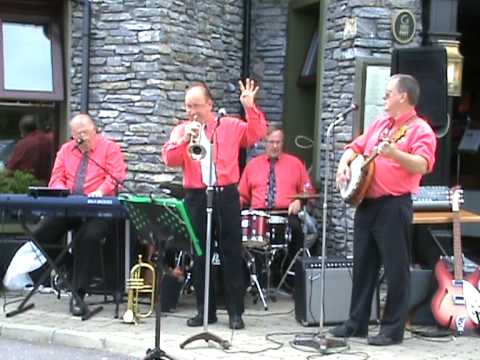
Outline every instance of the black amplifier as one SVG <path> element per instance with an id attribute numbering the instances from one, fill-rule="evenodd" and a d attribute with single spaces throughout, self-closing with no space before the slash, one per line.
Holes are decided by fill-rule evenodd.
<path id="1" fill-rule="evenodd" d="M 329 257 L 325 259 L 325 265 L 326 269 L 343 268 L 353 268 L 353 259 L 342 257 Z M 322 269 L 322 257 L 307 257 L 303 259 L 303 267 L 306 269 Z"/>
<path id="2" fill-rule="evenodd" d="M 320 304 L 320 290 L 322 278 L 321 267 L 322 269 L 321 257 L 307 257 L 297 259 L 295 266 L 295 292 L 294 296 L 295 304 L 295 315 L 297 320 L 304 326 L 313 326 L 319 324 Z M 353 260 L 344 258 L 330 257 L 325 260 L 325 276 L 324 317 L 324 324 L 331 324 L 340 323 L 348 319 L 349 310 L 352 285 L 352 276 Z M 378 297 L 376 291 L 373 297 L 370 321 L 378 319 Z"/>

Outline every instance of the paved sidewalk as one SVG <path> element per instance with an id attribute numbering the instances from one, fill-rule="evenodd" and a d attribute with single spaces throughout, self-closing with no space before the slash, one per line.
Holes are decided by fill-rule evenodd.
<path id="1" fill-rule="evenodd" d="M 318 328 L 305 328 L 295 321 L 293 300 L 288 295 L 280 295 L 276 302 L 269 301 L 269 311 L 264 311 L 260 303 L 253 304 L 249 295 L 246 300 L 247 309 L 244 318 L 247 329 L 234 331 L 228 330 L 228 317 L 225 311 L 219 311 L 219 322 L 209 326 L 209 331 L 232 343 L 231 350 L 225 351 L 214 344 L 208 344 L 202 340 L 193 343 L 182 349 L 178 346 L 192 335 L 202 332 L 203 328 L 188 328 L 185 324 L 186 319 L 194 314 L 193 296 L 181 297 L 176 313 L 165 314 L 161 322 L 161 349 L 176 359 L 222 359 L 237 360 L 249 358 L 258 359 L 276 359 L 285 360 L 313 358 L 319 357 L 320 353 L 307 348 L 298 348 L 292 344 L 295 334 L 316 332 Z M 101 349 L 129 355 L 133 359 L 142 359 L 147 349 L 154 346 L 155 319 L 152 317 L 143 321 L 138 325 L 128 325 L 113 317 L 113 304 L 106 305 L 103 311 L 89 320 L 83 321 L 68 314 L 68 297 L 63 297 L 59 300 L 52 294 L 36 294 L 32 299 L 35 304 L 34 308 L 22 314 L 9 318 L 5 316 L 5 305 L 0 316 L 0 336 L 37 342 L 49 342 L 55 344 Z M 431 360 L 448 359 L 477 360 L 480 356 L 480 338 L 476 336 L 451 337 L 432 339 L 418 338 L 407 332 L 404 344 L 387 347 L 378 347 L 368 346 L 365 339 L 352 338 L 348 340 L 348 347 L 338 354 L 329 356 L 328 359 L 426 359 Z M 17 304 L 6 305 L 7 312 L 13 310 Z M 124 311 L 127 304 L 121 304 L 120 318 Z M 377 327 L 372 325 L 369 333 L 374 334 Z M 6 301 L 12 301 L 12 294 L 8 293 Z M 88 301 L 102 299 L 99 297 L 89 297 Z"/>

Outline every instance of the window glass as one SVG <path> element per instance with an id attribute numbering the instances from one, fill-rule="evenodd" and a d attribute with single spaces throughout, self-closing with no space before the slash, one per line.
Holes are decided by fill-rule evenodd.
<path id="1" fill-rule="evenodd" d="M 25 91 L 53 91 L 52 64 L 52 52 L 51 41 L 48 37 L 48 28 L 43 25 L 25 24 L 9 22 L 2 23 L 4 50 L 4 86 L 5 90 Z"/>

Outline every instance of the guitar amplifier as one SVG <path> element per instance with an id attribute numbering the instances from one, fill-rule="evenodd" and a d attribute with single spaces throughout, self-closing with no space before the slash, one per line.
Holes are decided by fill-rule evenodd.
<path id="1" fill-rule="evenodd" d="M 304 326 L 314 326 L 319 324 L 320 304 L 320 291 L 322 278 L 321 267 L 321 257 L 310 257 L 306 258 L 298 258 L 295 265 L 295 292 L 294 296 L 295 304 L 295 312 L 296 320 Z M 353 260 L 349 260 L 344 258 L 327 258 L 325 264 L 325 285 L 324 308 L 324 324 L 334 324 L 343 322 L 348 319 L 352 286 L 352 276 Z M 378 301 L 377 290 L 373 297 L 370 321 L 378 320 Z"/>

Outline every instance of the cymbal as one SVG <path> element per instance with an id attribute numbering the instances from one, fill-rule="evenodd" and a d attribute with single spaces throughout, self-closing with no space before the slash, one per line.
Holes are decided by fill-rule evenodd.
<path id="1" fill-rule="evenodd" d="M 316 199 L 320 198 L 320 194 L 304 193 L 299 193 L 297 194 L 292 196 L 288 196 L 287 198 L 292 199 L 305 200 Z"/>

